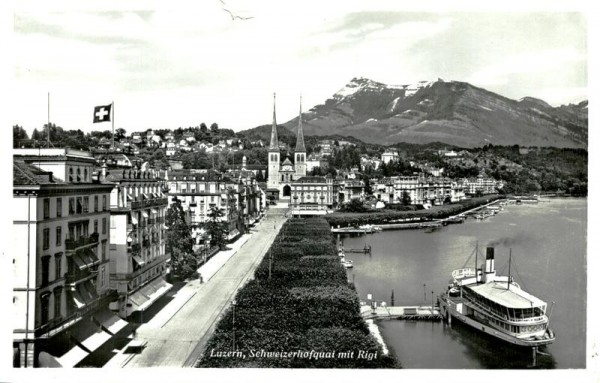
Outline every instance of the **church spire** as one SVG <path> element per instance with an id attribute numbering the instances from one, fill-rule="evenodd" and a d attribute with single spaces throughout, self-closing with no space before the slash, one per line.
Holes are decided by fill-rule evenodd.
<path id="1" fill-rule="evenodd" d="M 274 102 L 273 107 L 273 122 L 272 127 L 271 138 L 269 147 L 269 151 L 279 151 L 279 148 L 277 132 L 276 114 L 276 110 L 275 103 L 276 95 L 277 94 L 273 93 Z"/>
<path id="2" fill-rule="evenodd" d="M 300 106 L 298 123 L 297 140 L 296 145 L 295 152 L 306 152 L 302 124 L 302 96 L 300 96 Z"/>

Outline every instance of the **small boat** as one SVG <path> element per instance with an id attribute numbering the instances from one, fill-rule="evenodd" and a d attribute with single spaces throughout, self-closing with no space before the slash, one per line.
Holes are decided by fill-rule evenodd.
<path id="1" fill-rule="evenodd" d="M 352 260 L 345 260 L 345 259 L 341 261 L 341 264 L 346 268 L 351 268 L 353 267 L 353 263 Z"/>
<path id="2" fill-rule="evenodd" d="M 481 267 L 456 269 L 452 273 L 452 282 L 448 287 L 447 291 L 439 297 L 440 312 L 450 324 L 453 318 L 468 325 L 481 332 L 485 333 L 512 344 L 527 347 L 536 347 L 552 343 L 555 339 L 555 335 L 549 326 L 549 316 L 545 302 L 525 291 L 510 277 L 510 259 L 509 263 L 509 276 L 498 276 L 494 267 L 494 247 L 488 247 L 486 253 L 486 262 Z"/>

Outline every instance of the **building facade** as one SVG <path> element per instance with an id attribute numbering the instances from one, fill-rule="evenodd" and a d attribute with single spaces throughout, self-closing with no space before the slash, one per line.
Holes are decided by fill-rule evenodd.
<path id="1" fill-rule="evenodd" d="M 116 291 L 118 296 L 111 303 L 109 307 L 125 319 L 135 312 L 143 312 L 170 289 L 171 285 L 164 281 L 170 256 L 166 251 L 166 235 L 165 216 L 167 205 L 167 198 L 164 194 L 164 182 L 155 171 L 142 171 L 135 169 L 107 169 L 103 165 L 100 178 L 114 183 L 110 198 L 110 288 Z"/>
<path id="2" fill-rule="evenodd" d="M 209 220 L 209 214 L 214 207 L 221 209 L 224 213 L 220 220 L 222 222 L 227 222 L 228 240 L 235 238 L 244 230 L 243 212 L 240 211 L 241 195 L 244 185 L 218 172 L 209 170 L 180 170 L 168 172 L 166 176 L 169 200 L 169 206 L 177 201 L 180 201 L 189 224 L 192 228 L 192 235 L 199 242 L 205 233 L 204 226 Z M 251 205 L 256 207 L 256 201 Z"/>
<path id="3" fill-rule="evenodd" d="M 294 181 L 291 185 L 291 200 L 290 204 L 291 210 L 291 214 L 295 216 L 310 216 L 327 214 L 332 209 L 334 201 L 333 196 L 333 179 L 319 176 L 306 176 Z"/>
<path id="4" fill-rule="evenodd" d="M 109 286 L 109 201 L 112 184 L 99 181 L 92 176 L 95 161 L 89 152 L 62 148 L 48 149 L 14 149 L 13 174 L 13 197 L 12 201 L 13 223 L 12 241 L 14 282 L 13 287 L 13 344 L 15 353 L 14 366 L 26 367 L 56 365 L 71 367 L 83 363 L 127 324 L 108 311 L 108 304 L 114 295 Z"/>
<path id="5" fill-rule="evenodd" d="M 280 153 L 280 147 L 278 139 L 276 118 L 275 101 L 275 94 L 274 96 L 273 122 L 270 143 L 268 151 L 268 169 L 267 192 L 273 195 L 287 199 L 291 196 L 291 183 L 305 176 L 307 172 L 306 155 L 302 124 L 302 109 L 300 104 L 300 110 L 298 124 L 298 128 L 296 145 L 294 153 L 294 163 L 288 158 L 281 162 Z"/>

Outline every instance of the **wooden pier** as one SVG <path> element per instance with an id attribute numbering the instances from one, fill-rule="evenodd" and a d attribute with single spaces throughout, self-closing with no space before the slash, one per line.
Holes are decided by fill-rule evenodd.
<path id="1" fill-rule="evenodd" d="M 425 306 L 380 306 L 373 309 L 370 305 L 361 305 L 361 316 L 365 319 L 392 319 L 415 320 L 426 320 L 433 321 L 442 320 L 442 316 L 439 307 Z"/>
<path id="2" fill-rule="evenodd" d="M 367 254 L 371 254 L 372 249 L 370 244 L 361 249 L 344 249 L 342 248 L 345 253 L 352 253 Z"/>

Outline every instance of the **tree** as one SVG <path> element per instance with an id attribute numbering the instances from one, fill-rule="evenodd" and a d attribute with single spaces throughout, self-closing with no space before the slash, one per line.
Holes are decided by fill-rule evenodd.
<path id="1" fill-rule="evenodd" d="M 262 171 L 259 170 L 256 175 L 256 182 L 264 182 L 265 180 L 264 175 L 263 177 Z"/>
<path id="2" fill-rule="evenodd" d="M 115 131 L 115 139 L 119 141 L 124 138 L 126 137 L 126 130 L 123 128 L 117 128 Z"/>
<path id="3" fill-rule="evenodd" d="M 202 151 L 193 152 L 184 154 L 181 158 L 182 162 L 183 169 L 207 169 L 211 167 L 211 161 L 205 151 L 201 150 Z"/>
<path id="4" fill-rule="evenodd" d="M 409 194 L 405 189 L 402 193 L 401 200 L 402 204 L 405 206 L 410 205 L 411 203 L 411 198 Z"/>
<path id="5" fill-rule="evenodd" d="M 18 148 L 20 145 L 21 141 L 29 139 L 28 135 L 24 128 L 18 125 L 13 125 L 13 148 Z"/>
<path id="6" fill-rule="evenodd" d="M 341 208 L 341 211 L 346 212 L 356 212 L 358 213 L 367 211 L 367 209 L 361 201 L 357 198 L 351 200 Z"/>
<path id="7" fill-rule="evenodd" d="M 168 227 L 167 232 L 166 245 L 170 252 L 172 265 L 175 274 L 185 278 L 192 275 L 195 271 L 197 267 L 197 262 L 193 253 L 193 240 L 191 236 L 191 230 L 187 224 L 185 218 L 185 214 L 182 207 L 181 202 L 178 200 L 167 209 L 165 217 L 166 226 Z"/>
<path id="8" fill-rule="evenodd" d="M 223 218 L 225 214 L 224 210 L 216 206 L 212 206 L 208 214 L 207 213 L 208 221 L 206 225 L 207 232 L 211 238 L 211 245 L 220 247 L 224 246 L 226 242 L 227 226 L 227 222 L 223 221 Z"/>
<path id="9" fill-rule="evenodd" d="M 210 127 L 211 132 L 213 133 L 217 133 L 219 129 L 218 124 L 215 122 L 213 122 Z"/>

